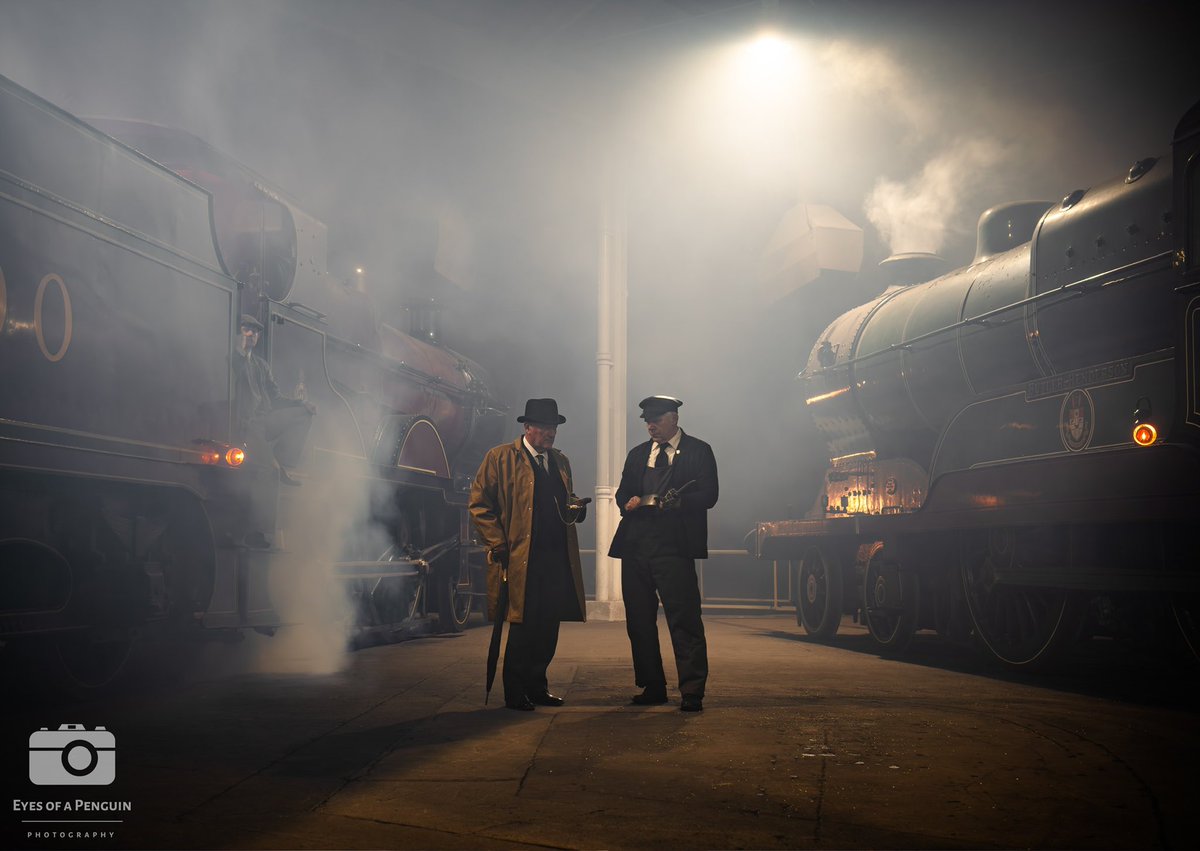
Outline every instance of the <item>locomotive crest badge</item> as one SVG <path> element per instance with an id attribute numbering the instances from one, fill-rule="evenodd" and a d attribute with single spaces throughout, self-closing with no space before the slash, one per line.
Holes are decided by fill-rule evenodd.
<path id="1" fill-rule="evenodd" d="M 1094 433 L 1095 419 L 1094 404 L 1090 395 L 1084 390 L 1076 389 L 1067 395 L 1060 410 L 1060 434 L 1064 445 L 1070 452 L 1080 451 L 1088 446 Z"/>

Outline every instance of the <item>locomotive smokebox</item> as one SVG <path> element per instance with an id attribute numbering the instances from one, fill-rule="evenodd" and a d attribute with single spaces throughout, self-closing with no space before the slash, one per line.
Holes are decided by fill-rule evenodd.
<path id="1" fill-rule="evenodd" d="M 938 255 L 926 252 L 907 252 L 894 254 L 880 262 L 880 267 L 884 269 L 888 276 L 888 285 L 905 287 L 931 280 L 949 270 L 948 262 Z"/>
<path id="2" fill-rule="evenodd" d="M 981 262 L 1031 240 L 1039 222 L 1053 203 L 1046 201 L 1020 201 L 999 205 L 986 210 L 979 219 L 977 234 L 977 248 L 972 264 Z"/>

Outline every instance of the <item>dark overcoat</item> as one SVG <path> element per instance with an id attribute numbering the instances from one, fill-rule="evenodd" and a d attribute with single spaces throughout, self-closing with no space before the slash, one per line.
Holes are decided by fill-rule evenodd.
<path id="1" fill-rule="evenodd" d="M 686 558 L 703 559 L 708 558 L 707 539 L 707 511 L 716 504 L 719 492 L 717 468 L 712 446 L 683 432 L 672 463 L 668 486 L 677 489 L 692 481 L 681 493 L 679 508 L 666 512 L 678 541 L 680 554 Z M 626 515 L 625 504 L 634 496 L 642 496 L 643 478 L 646 472 L 653 441 L 648 440 L 629 451 L 615 497 L 622 519 L 611 543 L 609 557 L 622 558 L 630 520 Z"/>

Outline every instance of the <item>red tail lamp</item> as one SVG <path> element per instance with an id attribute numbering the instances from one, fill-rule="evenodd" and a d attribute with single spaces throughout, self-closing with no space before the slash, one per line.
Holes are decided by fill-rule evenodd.
<path id="1" fill-rule="evenodd" d="M 242 465 L 245 460 L 245 451 L 239 447 L 232 447 L 227 450 L 225 457 L 226 462 L 229 466 L 236 467 Z"/>
<path id="2" fill-rule="evenodd" d="M 1157 429 L 1152 424 L 1146 423 L 1139 423 L 1134 427 L 1132 435 L 1134 442 L 1140 446 L 1149 446 L 1156 442 L 1158 435 Z"/>

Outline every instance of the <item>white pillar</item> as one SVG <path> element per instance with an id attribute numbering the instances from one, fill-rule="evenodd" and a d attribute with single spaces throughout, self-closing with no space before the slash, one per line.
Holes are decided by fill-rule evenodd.
<path id="1" fill-rule="evenodd" d="M 606 555 L 620 518 L 614 499 L 626 453 L 626 336 L 627 292 L 626 222 L 620 193 L 610 180 L 604 188 L 601 212 L 598 281 L 598 340 L 597 344 L 598 404 L 595 514 L 596 530 L 596 599 L 588 603 L 588 616 L 590 620 L 623 621 L 625 617 L 621 585 L 620 561 Z"/>

